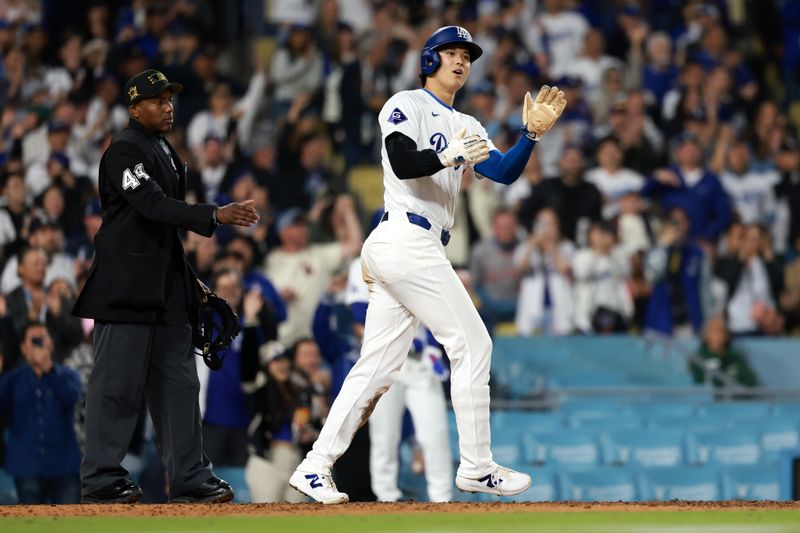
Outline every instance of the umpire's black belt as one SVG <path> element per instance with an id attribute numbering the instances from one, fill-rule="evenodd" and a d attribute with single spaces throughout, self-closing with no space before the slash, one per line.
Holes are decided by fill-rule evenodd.
<path id="1" fill-rule="evenodd" d="M 432 229 L 432 225 L 428 219 L 424 216 L 409 212 L 406 213 L 409 222 L 422 228 L 428 230 Z M 449 242 L 451 236 L 448 230 L 442 229 L 440 237 L 442 243 L 445 247 Z M 385 212 L 381 219 L 381 222 L 387 221 L 389 217 L 389 213 Z"/>

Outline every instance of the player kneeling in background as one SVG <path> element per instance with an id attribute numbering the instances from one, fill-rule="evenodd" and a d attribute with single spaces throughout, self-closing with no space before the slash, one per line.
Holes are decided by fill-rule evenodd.
<path id="1" fill-rule="evenodd" d="M 332 465 L 346 451 L 356 430 L 367 420 L 379 398 L 390 388 L 406 358 L 418 325 L 423 322 L 443 346 L 452 363 L 451 395 L 459 435 L 460 463 L 456 476 L 456 486 L 463 491 L 515 496 L 531 486 L 531 476 L 498 466 L 491 457 L 489 416 L 489 376 L 492 342 L 479 314 L 444 253 L 463 173 L 470 164 L 477 175 L 508 185 L 519 177 L 538 139 L 553 126 L 565 107 L 564 94 L 555 87 L 542 87 L 535 101 L 527 93 L 523 107 L 523 136 L 505 155 L 495 148 L 482 125 L 472 117 L 452 109 L 455 93 L 462 88 L 469 75 L 472 62 L 483 53 L 466 29 L 452 25 L 437 30 L 426 42 L 421 57 L 422 89 L 400 92 L 388 100 L 378 117 L 383 137 L 384 200 L 386 213 L 362 247 L 362 274 L 369 287 L 369 299 L 361 357 L 346 379 L 316 443 L 290 479 L 290 485 L 319 502 L 330 504 L 348 502 L 348 495 L 337 490 L 330 473 Z"/>

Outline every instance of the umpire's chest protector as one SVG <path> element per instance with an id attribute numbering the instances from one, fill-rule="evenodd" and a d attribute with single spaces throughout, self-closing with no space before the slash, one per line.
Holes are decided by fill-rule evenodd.
<path id="1" fill-rule="evenodd" d="M 75 306 L 73 314 L 102 321 L 147 323 L 154 322 L 166 303 L 167 289 L 179 281 L 185 284 L 190 303 L 197 299 L 194 278 L 185 259 L 178 233 L 180 227 L 211 237 L 214 229 L 213 214 L 215 206 L 206 204 L 188 205 L 183 200 L 185 192 L 185 170 L 176 153 L 135 120 L 131 120 L 128 127 L 115 137 L 101 160 L 98 185 L 102 204 L 102 225 L 95 238 L 96 253 L 89 276 Z M 162 147 L 168 147 L 170 155 Z"/>

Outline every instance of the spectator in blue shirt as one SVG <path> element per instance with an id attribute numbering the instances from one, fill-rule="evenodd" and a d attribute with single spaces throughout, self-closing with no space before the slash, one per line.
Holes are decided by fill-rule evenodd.
<path id="1" fill-rule="evenodd" d="M 661 108 L 664 98 L 669 90 L 678 82 L 679 70 L 673 61 L 672 50 L 672 41 L 668 34 L 661 32 L 655 32 L 648 38 L 645 45 L 647 62 L 642 71 L 642 85 L 646 92 L 652 95 L 655 104 L 660 113 Z"/>
<path id="2" fill-rule="evenodd" d="M 22 504 L 55 504 L 78 503 L 80 498 L 79 468 L 81 457 L 74 429 L 74 410 L 81 393 L 80 377 L 74 370 L 52 362 L 53 342 L 44 324 L 34 321 L 27 324 L 22 332 L 21 349 L 25 362 L 13 370 L 0 375 L 0 411 L 8 415 L 8 442 L 5 459 L 6 471 L 14 479 L 19 500 Z"/>
<path id="3" fill-rule="evenodd" d="M 223 269 L 214 274 L 212 281 L 212 289 L 239 314 L 243 332 L 235 338 L 220 369 L 209 373 L 205 399 L 205 409 L 203 419 L 203 437 L 206 454 L 216 466 L 245 467 L 248 457 L 248 436 L 247 431 L 252 415 L 248 407 L 241 379 L 241 360 L 254 354 L 244 354 L 244 347 L 257 347 L 277 337 L 277 322 L 273 309 L 265 301 L 257 287 L 246 292 L 239 272 L 232 269 Z"/>
<path id="4" fill-rule="evenodd" d="M 643 189 L 641 195 L 655 200 L 665 213 L 677 206 L 685 211 L 689 219 L 689 236 L 694 239 L 711 243 L 715 243 L 731 222 L 731 207 L 729 198 L 716 175 L 702 165 L 702 150 L 699 140 L 696 136 L 684 134 L 679 137 L 675 151 L 675 165 L 665 169 L 656 170 Z"/>
<path id="5" fill-rule="evenodd" d="M 711 268 L 709 258 L 701 247 L 688 238 L 689 220 L 686 212 L 679 207 L 672 207 L 665 219 L 656 247 L 649 252 L 646 259 L 645 275 L 652 287 L 652 291 L 645 315 L 645 329 L 667 335 L 689 336 L 700 334 L 704 324 L 708 319 L 712 308 L 710 288 L 711 284 Z"/>

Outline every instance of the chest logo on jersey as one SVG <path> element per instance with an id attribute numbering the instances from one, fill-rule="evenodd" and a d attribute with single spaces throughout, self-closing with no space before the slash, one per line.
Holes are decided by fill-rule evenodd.
<path id="1" fill-rule="evenodd" d="M 395 108 L 391 113 L 388 120 L 391 124 L 397 125 L 403 122 L 408 120 L 406 116 L 399 108 Z"/>
<path id="2" fill-rule="evenodd" d="M 433 134 L 430 138 L 430 144 L 437 153 L 441 152 L 448 146 L 448 142 L 444 134 L 438 132 Z"/>

